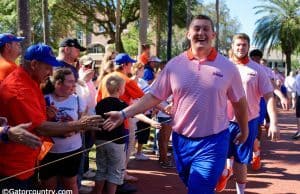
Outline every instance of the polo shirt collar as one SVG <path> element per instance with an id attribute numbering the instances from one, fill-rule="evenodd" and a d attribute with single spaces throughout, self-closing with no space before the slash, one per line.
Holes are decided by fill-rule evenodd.
<path id="1" fill-rule="evenodd" d="M 217 52 L 215 48 L 212 48 L 210 53 L 209 54 L 206 59 L 202 60 L 204 61 L 206 60 L 209 61 L 214 61 L 217 56 Z M 189 60 L 198 60 L 193 54 L 191 48 L 187 50 L 187 56 Z"/>
<path id="2" fill-rule="evenodd" d="M 232 58 L 231 60 L 236 64 L 241 64 L 245 65 L 245 64 L 249 63 L 250 60 L 248 56 L 245 57 L 241 59 L 236 59 Z"/>

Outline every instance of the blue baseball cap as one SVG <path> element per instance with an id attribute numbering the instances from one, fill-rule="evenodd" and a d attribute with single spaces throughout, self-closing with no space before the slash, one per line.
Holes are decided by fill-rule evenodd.
<path id="1" fill-rule="evenodd" d="M 25 53 L 24 58 L 26 60 L 30 60 L 28 61 L 36 60 L 45 63 L 54 67 L 57 67 L 62 66 L 56 59 L 54 55 L 51 47 L 47 45 L 40 43 L 38 44 L 33 45 L 29 47 L 28 47 Z"/>
<path id="2" fill-rule="evenodd" d="M 20 42 L 24 40 L 26 38 L 22 37 L 18 37 L 10 33 L 2 33 L 4 34 L 0 34 L 0 47 L 4 46 L 6 43 L 15 42 Z"/>
<path id="3" fill-rule="evenodd" d="M 137 61 L 131 58 L 128 54 L 124 53 L 119 53 L 115 58 L 115 60 L 114 60 L 117 65 L 119 65 L 127 63 L 133 63 L 137 62 Z"/>

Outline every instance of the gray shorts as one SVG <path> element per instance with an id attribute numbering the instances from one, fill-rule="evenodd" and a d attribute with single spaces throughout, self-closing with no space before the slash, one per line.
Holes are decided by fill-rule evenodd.
<path id="1" fill-rule="evenodd" d="M 95 180 L 98 181 L 103 181 L 105 180 L 111 183 L 119 185 L 123 184 L 124 175 L 125 171 L 125 167 L 126 155 L 125 144 L 118 144 L 111 142 L 107 144 L 104 143 L 108 141 L 102 140 L 96 140 L 95 144 L 96 144 L 97 148 L 96 149 L 96 164 L 97 168 Z"/>

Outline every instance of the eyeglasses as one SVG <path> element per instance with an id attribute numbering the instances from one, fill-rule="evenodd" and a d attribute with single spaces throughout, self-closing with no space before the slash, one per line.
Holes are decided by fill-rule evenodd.
<path id="1" fill-rule="evenodd" d="M 90 65 L 84 65 L 83 67 L 86 69 L 92 69 L 92 64 L 88 64 Z"/>

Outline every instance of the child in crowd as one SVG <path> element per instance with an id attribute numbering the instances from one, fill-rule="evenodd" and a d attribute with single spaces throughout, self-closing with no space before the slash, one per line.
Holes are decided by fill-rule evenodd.
<path id="1" fill-rule="evenodd" d="M 97 147 L 96 158 L 97 170 L 95 180 L 95 194 L 102 194 L 105 182 L 107 182 L 107 194 L 115 194 L 118 185 L 123 184 L 124 175 L 125 171 L 126 151 L 125 146 L 125 138 L 121 138 L 126 134 L 124 123 L 122 125 L 110 131 L 97 131 L 95 136 L 96 140 L 95 143 Z M 109 94 L 109 96 L 101 100 L 96 106 L 96 114 L 104 116 L 104 113 L 111 111 L 119 111 L 127 107 L 127 104 L 118 98 L 124 93 L 125 89 L 125 81 L 117 75 L 112 75 L 107 78 L 105 85 Z"/>

